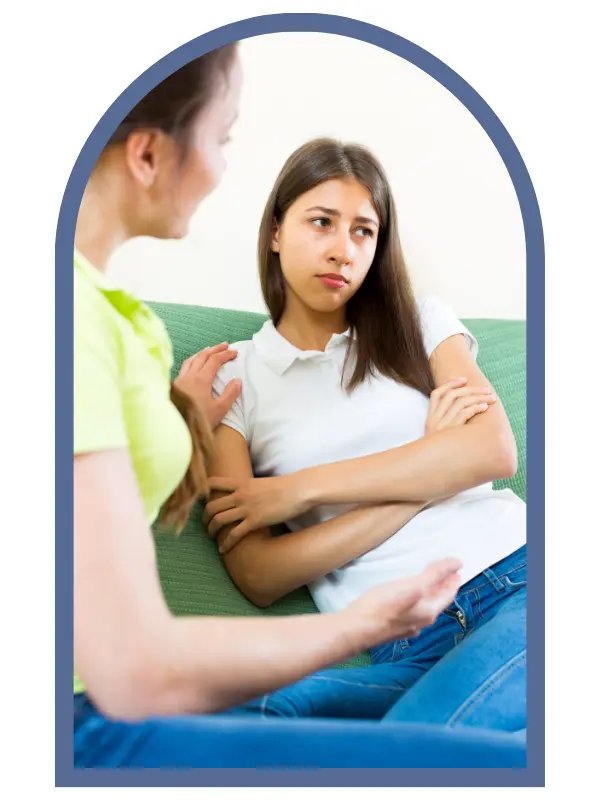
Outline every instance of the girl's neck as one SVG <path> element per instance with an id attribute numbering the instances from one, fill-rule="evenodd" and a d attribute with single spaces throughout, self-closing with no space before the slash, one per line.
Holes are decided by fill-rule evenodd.
<path id="1" fill-rule="evenodd" d="M 276 327 L 279 333 L 293 345 L 299 349 L 324 351 L 333 334 L 342 333 L 348 329 L 345 306 L 333 312 L 320 312 L 310 309 L 291 295 L 288 286 L 288 296 L 285 309 L 279 322 Z"/>

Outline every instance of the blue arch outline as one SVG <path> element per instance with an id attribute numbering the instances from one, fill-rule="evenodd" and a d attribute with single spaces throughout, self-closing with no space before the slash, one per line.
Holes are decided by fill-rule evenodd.
<path id="1" fill-rule="evenodd" d="M 56 785 L 261 785 L 349 786 L 454 785 L 543 785 L 544 770 L 544 408 L 540 401 L 544 385 L 544 244 L 542 222 L 534 188 L 523 159 L 504 125 L 486 102 L 463 78 L 432 54 L 403 37 L 371 24 L 342 16 L 308 13 L 291 13 L 260 16 L 234 22 L 193 39 L 160 59 L 128 86 L 103 115 L 81 149 L 68 181 L 58 217 L 55 254 L 55 322 L 57 378 L 55 391 L 56 411 L 55 489 L 56 563 L 55 589 L 56 613 Z M 189 60 L 230 42 L 276 32 L 315 32 L 335 34 L 367 42 L 397 55 L 421 68 L 454 94 L 481 124 L 497 149 L 513 181 L 522 215 L 525 235 L 527 268 L 527 396 L 535 398 L 535 408 L 527 401 L 528 499 L 529 598 L 528 617 L 528 769 L 515 773 L 502 770 L 436 770 L 434 775 L 427 770 L 334 770 L 267 774 L 237 769 L 235 779 L 229 770 L 196 770 L 176 775 L 135 773 L 112 775 L 89 772 L 78 774 L 72 768 L 72 716 L 73 606 L 72 471 L 73 381 L 72 254 L 76 220 L 83 192 L 91 171 L 107 139 L 124 116 L 150 89 Z"/>

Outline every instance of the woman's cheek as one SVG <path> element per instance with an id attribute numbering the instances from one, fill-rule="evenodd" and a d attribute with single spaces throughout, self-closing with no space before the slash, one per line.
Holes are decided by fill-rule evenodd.
<path id="1" fill-rule="evenodd" d="M 208 146 L 208 144 L 201 150 L 202 154 L 197 166 L 197 177 L 196 190 L 198 202 L 211 193 L 217 187 L 220 182 L 226 167 L 226 162 L 219 144 Z"/>
<path id="2" fill-rule="evenodd" d="M 226 169 L 226 160 L 220 147 L 217 147 L 214 156 L 211 160 L 209 169 L 210 173 L 210 178 L 213 190 L 220 182 Z"/>

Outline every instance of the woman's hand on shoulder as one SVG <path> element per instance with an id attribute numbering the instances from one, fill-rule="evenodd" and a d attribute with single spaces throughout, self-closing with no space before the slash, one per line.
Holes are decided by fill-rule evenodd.
<path id="1" fill-rule="evenodd" d="M 236 350 L 230 349 L 226 342 L 212 347 L 206 348 L 183 362 L 180 372 L 173 384 L 199 404 L 213 430 L 219 425 L 241 393 L 241 381 L 236 379 L 229 382 L 220 396 L 215 398 L 212 393 L 212 387 L 218 372 L 224 364 L 235 359 L 238 354 Z"/>

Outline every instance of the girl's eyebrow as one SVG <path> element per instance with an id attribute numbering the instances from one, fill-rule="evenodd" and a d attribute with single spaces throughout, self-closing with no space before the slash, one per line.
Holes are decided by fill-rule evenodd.
<path id="1" fill-rule="evenodd" d="M 331 216 L 340 217 L 341 215 L 339 211 L 335 209 L 332 209 L 320 206 L 316 206 L 306 209 L 306 212 L 315 211 L 319 211 Z M 363 223 L 368 223 L 378 227 L 378 223 L 374 220 L 368 217 L 359 216 L 354 219 L 358 222 Z"/>

